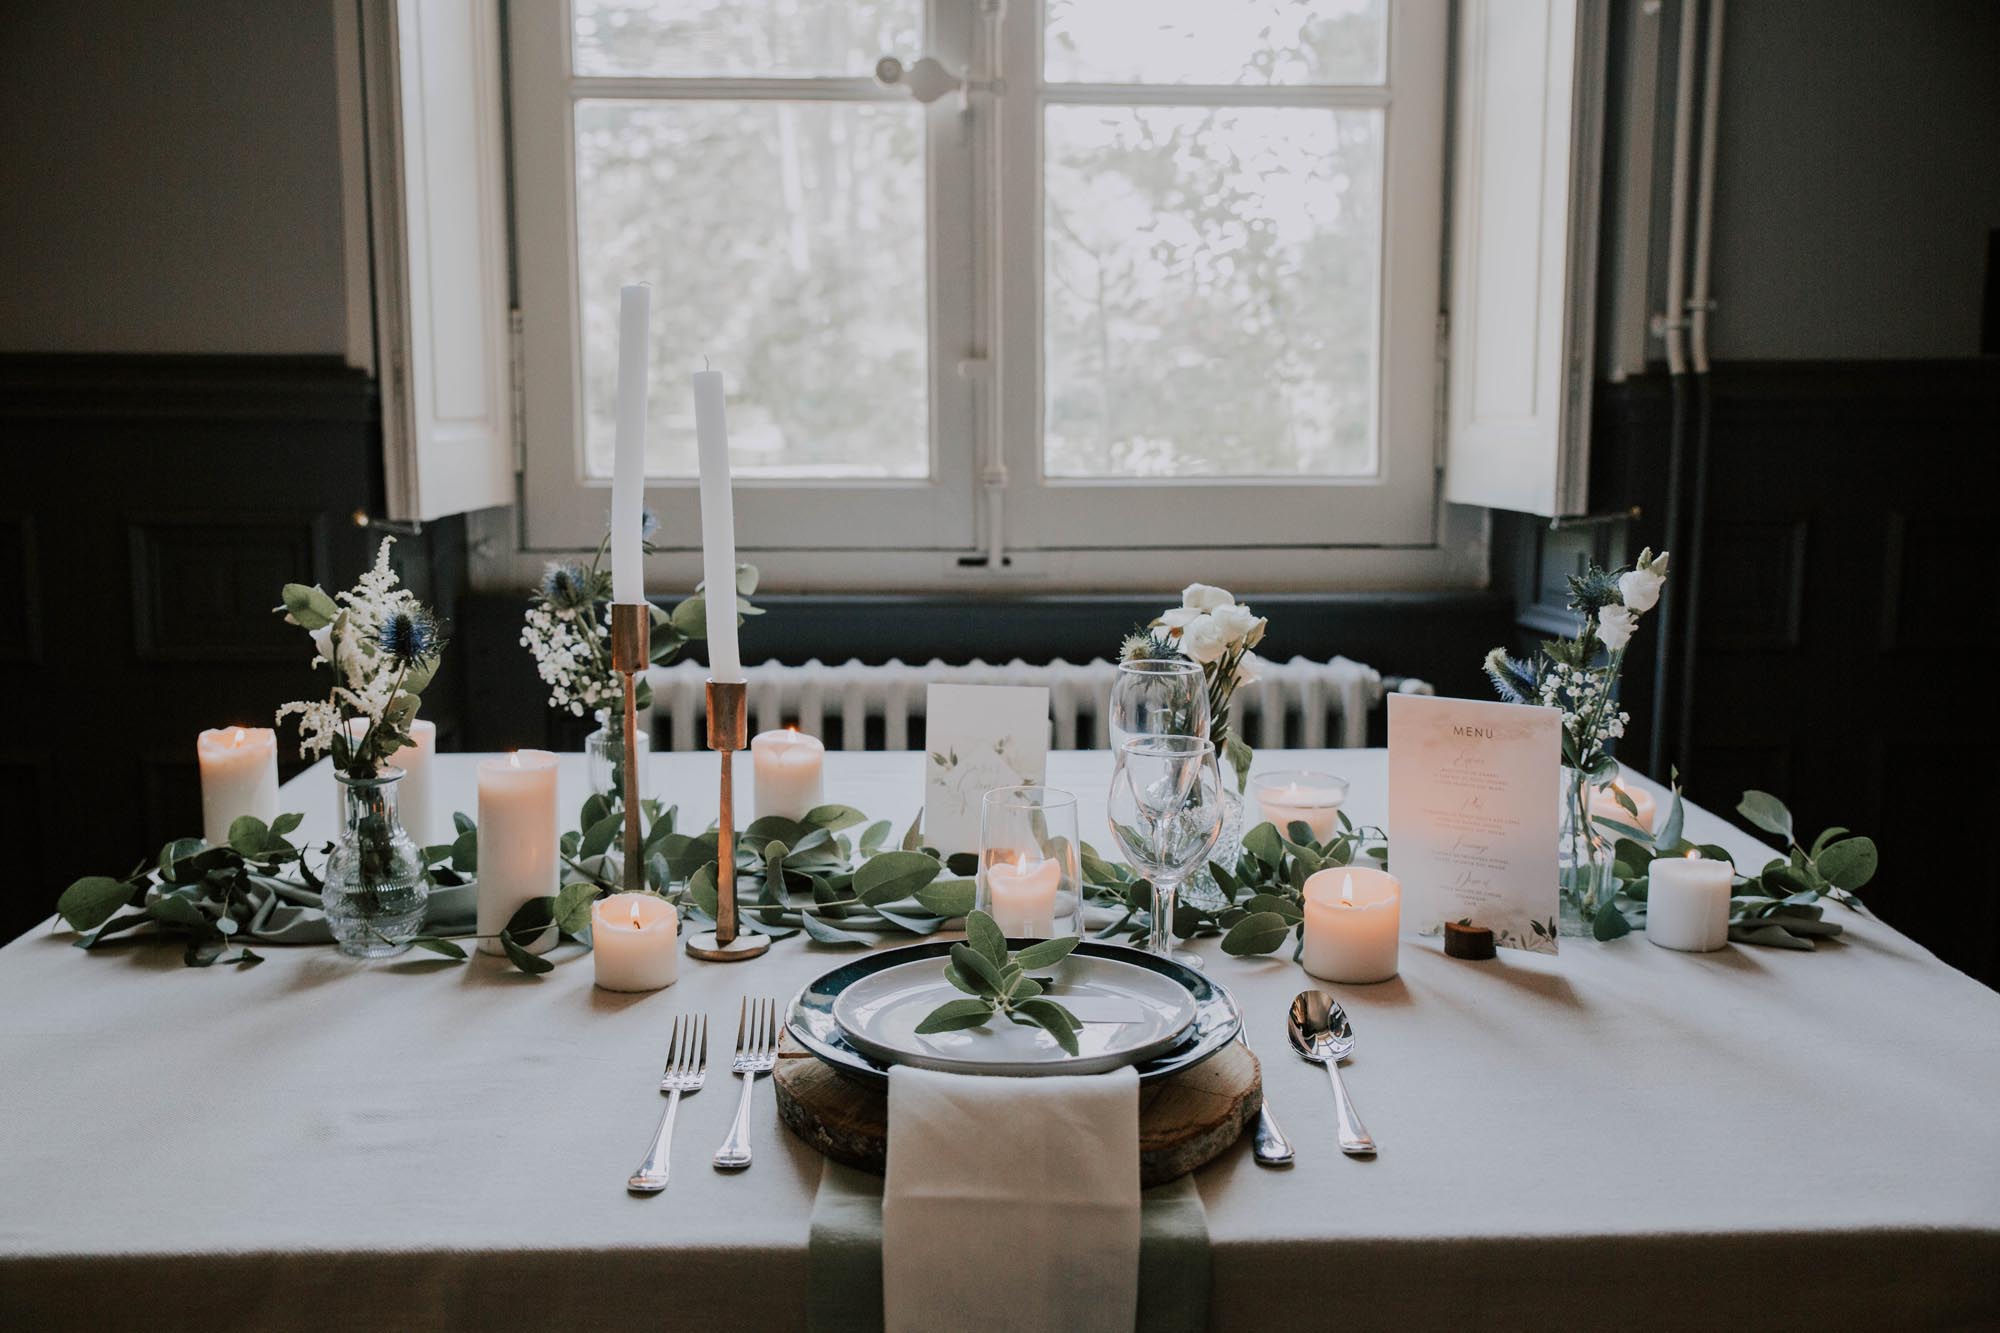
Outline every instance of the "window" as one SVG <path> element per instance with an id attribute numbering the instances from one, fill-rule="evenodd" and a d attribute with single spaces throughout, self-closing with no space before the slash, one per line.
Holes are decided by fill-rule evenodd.
<path id="1" fill-rule="evenodd" d="M 515 206 L 526 420 L 525 535 L 532 548 L 594 545 L 607 511 L 617 286 L 636 277 L 655 283 L 648 487 L 669 548 L 698 546 L 689 373 L 707 360 L 727 370 L 739 540 L 753 558 L 809 587 L 814 570 L 921 583 L 991 573 L 1113 583 L 1227 575 L 1216 550 L 1264 554 L 1244 577 L 1324 574 L 1338 548 L 1432 546 L 1437 515 L 1435 392 L 1446 28 L 1444 0 L 574 0 L 509 7 Z M 974 84 L 926 102 L 872 77 L 879 58 L 929 55 Z"/>

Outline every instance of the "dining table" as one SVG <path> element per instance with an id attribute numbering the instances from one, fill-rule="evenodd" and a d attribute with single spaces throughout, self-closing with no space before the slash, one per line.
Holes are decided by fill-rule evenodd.
<path id="1" fill-rule="evenodd" d="M 710 1166 L 736 1111 L 729 1042 L 745 997 L 790 997 L 855 952 L 793 935 L 750 962 L 680 961 L 678 983 L 651 994 L 597 990 L 584 946 L 565 942 L 540 977 L 479 953 L 462 963 L 422 951 L 370 962 L 323 947 L 258 946 L 260 966 L 185 968 L 179 947 L 139 938 L 87 952 L 55 919 L 0 948 L 0 1327 L 804 1327 L 809 1227 L 823 1159 L 782 1125 L 768 1079 L 753 1091 L 748 1171 Z M 1188 946 L 1238 1003 L 1267 1099 L 1296 1148 L 1289 1168 L 1258 1165 L 1247 1136 L 1195 1174 L 1210 1237 L 1210 1328 L 2000 1326 L 2000 997 L 1867 912 L 1828 908 L 1846 932 L 1809 952 L 1734 945 L 1708 954 L 1655 948 L 1642 933 L 1472 961 L 1446 956 L 1438 938 L 1403 937 L 1398 976 L 1372 986 L 1317 983 L 1291 956 L 1230 957 L 1211 936 Z M 1372 1160 L 1342 1155 L 1326 1072 L 1292 1053 L 1285 1024 L 1292 996 L 1317 985 L 1344 1005 L 1356 1036 L 1344 1081 L 1380 1148 Z M 673 1019 L 701 1013 L 713 1034 L 707 1089 L 682 1100 L 668 1189 L 640 1197 L 624 1187 L 662 1109 L 657 1085 Z M 905 828 L 923 805 L 922 752 L 829 753 L 824 796 Z M 1327 771 L 1349 782 L 1348 814 L 1381 825 L 1388 814 L 1385 750 L 1263 751 L 1257 767 Z M 648 783 L 689 831 L 716 818 L 717 756 L 699 752 L 652 755 Z M 1050 753 L 1046 780 L 1078 795 L 1083 838 L 1108 851 L 1106 751 Z M 323 761 L 283 785 L 281 807 L 304 813 L 297 841 L 322 844 L 335 828 L 336 784 Z M 1776 853 L 1722 817 L 1689 805 L 1685 833 L 1755 867 Z M 434 808 L 474 812 L 476 754 L 434 758 Z M 559 807 L 571 828 L 588 792 L 583 755 L 562 756 Z M 1925 892 L 1889 863 L 1874 887 L 1905 902 Z M 988 1236 L 964 1236 L 965 1262 L 1006 1262 Z M 740 765 L 736 810 L 751 809 L 751 775 Z M 61 885 L 14 883 L 10 891 L 55 897 Z"/>

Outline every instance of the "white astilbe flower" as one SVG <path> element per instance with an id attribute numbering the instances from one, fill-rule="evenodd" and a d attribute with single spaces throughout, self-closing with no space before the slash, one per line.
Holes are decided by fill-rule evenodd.
<path id="1" fill-rule="evenodd" d="M 377 645 L 382 625 L 395 615 L 423 612 L 415 594 L 402 587 L 389 559 L 393 537 L 383 539 L 373 566 L 358 579 L 355 588 L 333 594 L 332 600 L 340 612 L 332 625 L 310 632 L 315 651 L 313 666 L 331 665 L 336 681 L 327 698 L 288 703 L 276 714 L 280 722 L 294 714 L 300 718 L 301 752 L 309 758 L 330 752 L 345 716 L 379 722 L 401 688 L 403 672 Z"/>

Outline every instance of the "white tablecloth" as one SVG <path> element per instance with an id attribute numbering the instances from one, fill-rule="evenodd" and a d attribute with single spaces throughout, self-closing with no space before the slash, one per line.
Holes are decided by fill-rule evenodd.
<path id="1" fill-rule="evenodd" d="M 596 992 L 581 954 L 537 981 L 494 961 L 359 963 L 325 949 L 270 949 L 259 968 L 183 970 L 177 948 L 129 946 L 87 955 L 44 929 L 0 949 L 0 1326 L 382 1325 L 794 1327 L 802 1322 L 807 1222 L 821 1163 L 779 1125 L 768 1083 L 756 1091 L 754 1168 L 724 1176 L 706 1164 L 734 1112 L 734 1080 L 720 1072 L 680 1112 L 673 1185 L 662 1197 L 630 1198 L 622 1188 L 660 1109 L 654 1084 L 671 1015 L 704 1009 L 725 1035 L 746 992 L 784 997 L 843 954 L 793 938 L 750 964 L 684 962 L 678 986 L 646 997 Z M 2000 998 L 1878 922 L 1846 914 L 1847 940 L 1809 954 L 1739 947 L 1702 957 L 1653 948 L 1641 936 L 1479 964 L 1445 959 L 1435 941 L 1404 941 L 1398 980 L 1338 990 L 1359 1036 L 1346 1079 L 1382 1155 L 1365 1163 L 1338 1154 L 1325 1076 L 1287 1052 L 1282 1007 L 1308 980 L 1288 960 L 1229 960 L 1204 941 L 1210 972 L 1236 991 L 1274 1104 L 1299 1151 L 1288 1172 L 1256 1167 L 1244 1142 L 1198 1175 L 1214 1246 L 1212 1321 L 1219 1328 L 1471 1326 L 1996 1325 L 2000 1306 Z M 826 795 L 905 825 L 922 799 L 916 754 L 830 754 Z M 1384 816 L 1383 752 L 1264 754 L 1260 766 L 1324 768 L 1353 780 L 1356 817 Z M 697 827 L 714 815 L 713 756 L 659 755 L 653 785 Z M 1099 844 L 1107 755 L 1056 753 L 1049 780 L 1079 792 L 1087 836 Z M 323 836 L 335 802 L 324 766 L 288 784 L 286 802 Z M 473 756 L 438 757 L 439 808 L 471 808 Z M 1761 863 L 1758 846 L 1711 815 L 1691 811 L 1688 832 Z M 562 770 L 565 811 L 584 795 L 580 756 Z"/>

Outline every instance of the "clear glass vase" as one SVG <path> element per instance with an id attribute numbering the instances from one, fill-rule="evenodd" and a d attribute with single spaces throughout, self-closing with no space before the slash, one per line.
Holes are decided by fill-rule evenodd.
<path id="1" fill-rule="evenodd" d="M 1564 767 L 1558 854 L 1560 935 L 1571 937 L 1591 937 L 1597 911 L 1618 891 L 1614 868 L 1614 845 L 1596 823 L 1590 807 L 1593 785 L 1583 771 Z"/>
<path id="2" fill-rule="evenodd" d="M 396 785 L 404 776 L 401 770 L 388 768 L 368 778 L 336 774 L 343 793 L 343 830 L 327 863 L 321 905 L 340 951 L 358 957 L 388 957 L 403 953 L 422 930 L 429 890 L 420 851 L 400 823 Z"/>
<path id="3" fill-rule="evenodd" d="M 609 800 L 614 807 L 622 808 L 625 790 L 623 726 L 621 717 L 614 723 L 607 723 L 589 734 L 584 742 L 589 784 L 592 792 Z M 642 803 L 648 796 L 647 772 L 650 754 L 650 738 L 642 727 L 637 733 L 638 753 L 637 797 Z"/>

